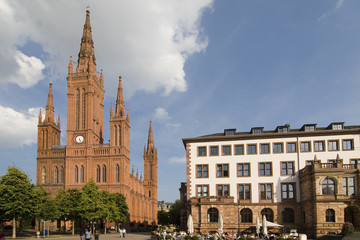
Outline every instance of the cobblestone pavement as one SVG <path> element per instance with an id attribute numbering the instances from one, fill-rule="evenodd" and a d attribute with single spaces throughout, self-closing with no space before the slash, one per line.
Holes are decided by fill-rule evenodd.
<path id="1" fill-rule="evenodd" d="M 150 240 L 151 238 L 149 233 L 128 233 L 125 238 L 119 238 L 121 237 L 117 234 L 112 233 L 110 234 L 102 234 L 100 235 L 99 240 L 144 240 Z M 77 234 L 73 236 L 54 236 L 46 237 L 45 240 L 70 240 L 79 240 L 80 238 L 81 237 Z M 39 240 L 43 240 L 43 238 L 39 238 Z M 38 239 L 36 238 L 28 238 L 31 239 Z M 94 240 L 94 238 L 92 235 L 92 240 Z"/>

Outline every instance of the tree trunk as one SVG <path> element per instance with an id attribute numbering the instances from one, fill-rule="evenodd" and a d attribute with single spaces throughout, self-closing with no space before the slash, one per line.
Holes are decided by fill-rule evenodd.
<path id="1" fill-rule="evenodd" d="M 16 238 L 16 219 L 14 215 L 13 221 L 13 225 L 12 238 Z"/>
<path id="2" fill-rule="evenodd" d="M 73 220 L 72 223 L 72 235 L 75 235 L 75 220 Z"/>

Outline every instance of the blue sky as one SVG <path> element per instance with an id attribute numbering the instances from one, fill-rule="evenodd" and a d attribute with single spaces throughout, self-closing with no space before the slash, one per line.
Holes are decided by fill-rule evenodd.
<path id="1" fill-rule="evenodd" d="M 62 135 L 61 142 L 65 145 L 66 121 L 66 83 L 67 65 L 71 55 L 76 63 L 87 6 L 90 6 L 97 70 L 103 69 L 105 80 L 105 142 L 108 138 L 110 104 L 115 102 L 118 76 L 122 75 L 125 98 L 125 107 L 129 110 L 131 118 L 131 163 L 138 172 L 143 172 L 143 147 L 147 140 L 149 121 L 153 121 L 154 138 L 158 153 L 158 199 L 171 202 L 179 198 L 180 182 L 186 181 L 185 152 L 181 139 L 221 132 L 226 128 L 235 128 L 239 131 L 249 131 L 251 127 L 264 127 L 267 131 L 289 122 L 292 128 L 298 128 L 307 123 L 316 123 L 321 127 L 340 120 L 347 125 L 356 125 L 360 123 L 360 98 L 358 93 L 360 82 L 360 1 L 334 0 L 302 1 L 289 0 L 268 1 L 264 0 L 240 1 L 183 0 L 175 1 L 61 1 L 15 1 L 0 0 L 0 114 L 0 175 L 4 174 L 8 166 L 18 166 L 34 180 L 36 176 L 36 152 L 37 124 L 39 109 L 45 107 L 49 82 L 53 83 L 55 114 L 60 114 Z"/>

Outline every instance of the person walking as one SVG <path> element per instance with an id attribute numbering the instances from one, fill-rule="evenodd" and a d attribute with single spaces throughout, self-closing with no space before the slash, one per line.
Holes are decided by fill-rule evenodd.
<path id="1" fill-rule="evenodd" d="M 121 239 L 123 236 L 123 231 L 120 227 L 119 230 L 119 234 Z"/>
<path id="2" fill-rule="evenodd" d="M 85 240 L 90 240 L 91 239 L 90 234 L 91 233 L 87 230 L 89 229 L 85 229 Z"/>
<path id="3" fill-rule="evenodd" d="M 123 238 L 125 238 L 126 233 L 126 229 L 124 227 L 123 232 Z"/>
<path id="4" fill-rule="evenodd" d="M 94 236 L 95 238 L 95 240 L 99 240 L 99 236 L 100 234 L 98 230 L 97 229 Z"/>

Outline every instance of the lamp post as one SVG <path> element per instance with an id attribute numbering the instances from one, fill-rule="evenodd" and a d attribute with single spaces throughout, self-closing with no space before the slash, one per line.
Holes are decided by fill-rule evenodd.
<path id="1" fill-rule="evenodd" d="M 239 238 L 240 234 L 240 198 L 238 201 L 238 234 L 237 234 Z"/>

